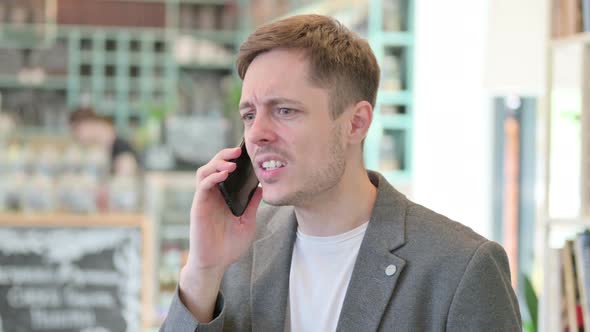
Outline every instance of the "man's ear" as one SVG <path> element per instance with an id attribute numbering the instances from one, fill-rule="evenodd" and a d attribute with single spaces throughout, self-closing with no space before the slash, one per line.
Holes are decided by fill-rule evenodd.
<path id="1" fill-rule="evenodd" d="M 349 142 L 353 144 L 360 144 L 364 140 L 367 135 L 369 129 L 372 122 L 373 116 L 373 109 L 370 103 L 366 101 L 360 101 L 352 107 L 349 119 L 349 132 L 347 133 L 349 137 Z"/>

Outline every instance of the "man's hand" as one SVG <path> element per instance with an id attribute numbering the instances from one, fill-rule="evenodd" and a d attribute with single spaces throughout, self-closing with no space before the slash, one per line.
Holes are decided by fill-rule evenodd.
<path id="1" fill-rule="evenodd" d="M 223 275 L 228 266 L 243 256 L 254 241 L 256 221 L 256 211 L 262 198 L 262 188 L 257 188 L 249 205 L 241 217 L 234 216 L 226 205 L 217 184 L 227 179 L 229 173 L 236 169 L 236 164 L 228 161 L 237 158 L 241 152 L 240 148 L 223 149 L 208 163 L 197 170 L 196 175 L 196 189 L 190 213 L 190 246 L 187 264 L 182 268 L 179 285 L 181 298 L 186 306 L 200 323 L 207 323 L 213 319 L 213 312 Z"/>

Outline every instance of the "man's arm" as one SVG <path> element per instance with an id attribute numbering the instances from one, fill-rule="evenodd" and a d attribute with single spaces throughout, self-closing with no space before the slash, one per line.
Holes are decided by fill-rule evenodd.
<path id="1" fill-rule="evenodd" d="M 222 331 L 225 313 L 224 310 L 224 301 L 223 296 L 220 291 L 217 298 L 213 314 L 213 320 L 206 324 L 199 323 L 194 317 L 188 308 L 184 305 L 179 296 L 179 289 L 177 289 L 168 313 L 166 320 L 160 329 L 160 332 L 195 332 L 198 327 L 198 331 Z"/>
<path id="2" fill-rule="evenodd" d="M 180 274 L 178 290 L 166 321 L 162 327 L 161 331 L 195 331 L 196 327 L 200 330 L 221 330 L 223 323 L 223 302 L 220 298 L 220 287 L 223 276 L 228 267 L 246 253 L 251 246 L 255 236 L 256 222 L 256 212 L 262 197 L 262 190 L 258 187 L 242 217 L 237 217 L 232 214 L 221 195 L 218 184 L 227 179 L 228 175 L 236 169 L 236 163 L 227 160 L 235 159 L 242 153 L 240 148 L 221 150 L 211 161 L 196 171 L 196 188 L 190 213 L 189 240 L 189 251 L 187 261 Z"/>
<path id="3" fill-rule="evenodd" d="M 486 241 L 477 249 L 467 267 L 455 293 L 449 312 L 446 331 L 522 331 L 521 317 L 517 298 L 511 285 L 511 281 L 508 260 L 503 248 L 495 242 Z"/>

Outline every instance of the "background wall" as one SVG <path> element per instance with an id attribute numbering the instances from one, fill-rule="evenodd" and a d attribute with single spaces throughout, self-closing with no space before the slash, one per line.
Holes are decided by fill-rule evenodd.
<path id="1" fill-rule="evenodd" d="M 549 0 L 494 0 L 489 2 L 487 35 L 485 36 L 486 44 L 484 85 L 493 93 L 500 94 L 505 93 L 535 96 L 544 95 L 546 75 L 546 62 L 549 10 Z"/>
<path id="2" fill-rule="evenodd" d="M 413 197 L 417 202 L 464 224 L 485 236 L 491 236 L 491 180 L 492 130 L 491 103 L 483 86 L 484 72 L 484 53 L 486 45 L 488 10 L 487 1 L 457 0 L 441 1 L 416 1 L 415 95 L 414 178 Z"/>
<path id="3" fill-rule="evenodd" d="M 416 201 L 467 225 L 487 237 L 492 237 L 492 181 L 493 129 L 492 98 L 499 95 L 516 94 L 528 96 L 542 96 L 545 91 L 546 54 L 549 8 L 548 1 L 528 0 L 478 0 L 448 0 L 443 2 L 437 1 L 416 1 L 415 101 L 415 142 L 414 163 L 415 167 L 413 196 Z"/>

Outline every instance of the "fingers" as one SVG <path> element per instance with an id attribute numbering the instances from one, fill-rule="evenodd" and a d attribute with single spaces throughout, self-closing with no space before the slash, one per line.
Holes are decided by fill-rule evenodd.
<path id="1" fill-rule="evenodd" d="M 199 184 L 197 187 L 197 191 L 202 193 L 209 190 L 214 187 L 219 183 L 227 179 L 229 173 L 226 169 L 222 171 L 216 172 L 211 174 L 199 182 Z"/>
<path id="2" fill-rule="evenodd" d="M 238 158 L 241 153 L 241 148 L 237 147 L 238 148 L 231 148 L 222 150 L 210 161 L 205 165 L 199 168 L 196 173 L 196 197 L 199 197 L 199 201 L 207 200 L 208 195 L 205 193 L 218 185 L 221 182 L 225 181 L 230 173 L 236 169 L 237 165 L 233 162 L 227 161 L 229 160 Z"/>
<path id="3" fill-rule="evenodd" d="M 240 147 L 236 147 L 234 148 L 230 148 L 224 149 L 219 152 L 212 158 L 213 160 L 217 159 L 221 159 L 225 160 L 234 159 L 240 156 L 241 152 L 241 148 Z"/>
<path id="4" fill-rule="evenodd" d="M 226 149 L 219 152 L 210 162 L 203 166 L 198 169 L 196 173 L 196 177 L 197 183 L 199 183 L 210 175 L 216 172 L 226 171 L 230 172 L 236 169 L 236 165 L 232 162 L 226 160 L 233 159 L 237 158 L 240 154 L 241 149 L 237 148 L 238 149 Z"/>

